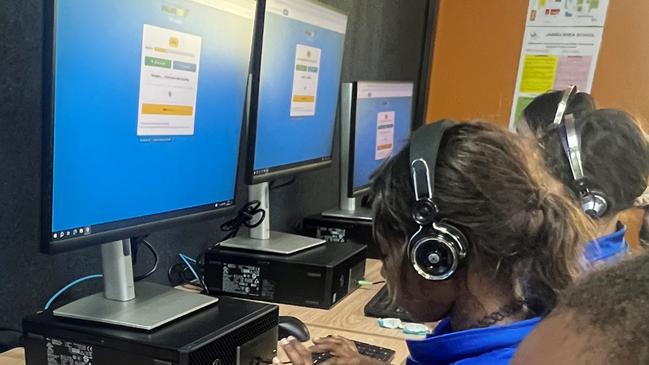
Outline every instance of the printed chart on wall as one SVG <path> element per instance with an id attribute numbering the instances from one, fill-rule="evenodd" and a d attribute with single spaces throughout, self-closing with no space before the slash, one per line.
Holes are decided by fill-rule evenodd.
<path id="1" fill-rule="evenodd" d="M 510 121 L 510 128 L 514 129 L 524 108 L 537 96 L 551 90 L 559 90 L 576 85 L 579 91 L 590 92 L 595 72 L 608 6 L 608 0 L 530 0 L 526 27 L 524 36 Z"/>

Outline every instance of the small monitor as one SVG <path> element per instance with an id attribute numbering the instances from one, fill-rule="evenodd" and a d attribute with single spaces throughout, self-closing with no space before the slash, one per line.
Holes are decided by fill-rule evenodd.
<path id="1" fill-rule="evenodd" d="M 265 0 L 263 26 L 258 29 L 257 36 L 261 38 L 261 46 L 257 50 L 253 64 L 256 80 L 252 92 L 248 155 L 248 183 L 266 182 L 281 176 L 331 165 L 334 132 L 340 84 L 347 16 L 318 2 L 307 0 Z"/>
<path id="2" fill-rule="evenodd" d="M 367 209 L 357 206 L 355 198 L 367 192 L 370 188 L 372 174 L 380 168 L 383 163 L 403 149 L 408 141 L 412 127 L 413 93 L 414 86 L 412 82 L 389 82 L 360 81 L 343 85 L 341 95 L 341 182 L 340 209 L 322 213 L 326 216 L 367 220 L 371 220 L 371 212 Z"/>
<path id="3" fill-rule="evenodd" d="M 251 0 L 59 0 L 45 3 L 45 81 L 42 248 L 45 252 L 56 253 L 96 244 L 102 244 L 104 291 L 53 310 L 56 316 L 101 322 L 149 330 L 215 302 L 215 298 L 188 293 L 149 283 L 134 285 L 130 237 L 147 234 L 161 228 L 216 216 L 234 205 L 238 159 L 250 64 L 256 3 Z"/>

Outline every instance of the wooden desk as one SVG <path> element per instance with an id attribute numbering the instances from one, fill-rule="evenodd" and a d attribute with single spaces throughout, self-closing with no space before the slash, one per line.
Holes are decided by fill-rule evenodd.
<path id="1" fill-rule="evenodd" d="M 364 317 L 363 310 L 366 303 L 381 289 L 383 285 L 375 285 L 368 287 L 361 287 L 340 302 L 330 310 L 326 310 L 286 305 L 280 305 L 280 315 L 294 316 L 303 321 L 309 328 L 312 338 L 322 337 L 335 334 L 351 339 L 393 349 L 397 352 L 393 364 L 403 363 L 407 357 L 408 353 L 405 341 L 405 337 L 400 330 L 380 329 L 375 318 Z M 22 348 L 11 350 L 0 355 L 0 365 L 24 365 L 24 353 Z M 381 280 L 380 271 L 381 265 L 379 260 L 367 260 L 365 279 L 372 282 Z"/>
<path id="2" fill-rule="evenodd" d="M 22 348 L 17 348 L 8 351 L 4 353 L 0 354 L 0 365 L 25 365 L 24 352 Z"/>

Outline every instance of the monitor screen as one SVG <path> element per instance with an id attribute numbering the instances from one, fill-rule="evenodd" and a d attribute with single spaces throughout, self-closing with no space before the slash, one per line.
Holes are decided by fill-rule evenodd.
<path id="1" fill-rule="evenodd" d="M 45 168 L 45 232 L 49 235 L 48 246 L 76 242 L 79 246 L 99 236 L 115 239 L 128 238 L 129 229 L 181 218 L 210 216 L 234 203 L 238 156 L 252 43 L 255 2 L 247 0 L 115 0 L 108 1 L 60 0 L 54 2 L 48 28 L 51 45 L 51 71 L 46 76 L 51 85 L 47 110 L 45 151 L 51 161 Z"/>
<path id="2" fill-rule="evenodd" d="M 348 190 L 352 193 L 356 193 L 367 188 L 370 184 L 371 175 L 380 167 L 382 163 L 400 151 L 407 144 L 412 126 L 413 83 L 387 82 L 358 82 L 356 86 L 355 103 L 355 117 L 352 122 L 354 126 L 353 131 L 353 155 L 352 188 Z"/>
<path id="3" fill-rule="evenodd" d="M 251 125 L 251 153 L 252 161 L 249 161 L 249 178 L 258 181 L 277 176 L 278 172 L 301 168 L 331 160 L 342 64 L 347 16 L 310 0 L 267 0 L 265 12 L 259 70 L 258 95 L 256 102 L 256 119 L 253 110 Z"/>

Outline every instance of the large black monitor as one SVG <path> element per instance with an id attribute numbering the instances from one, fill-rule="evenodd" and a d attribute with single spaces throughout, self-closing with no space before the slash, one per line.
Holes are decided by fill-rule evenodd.
<path id="1" fill-rule="evenodd" d="M 331 164 L 335 123 L 337 114 L 347 17 L 339 11 L 312 0 L 260 0 L 255 40 L 256 45 L 253 63 L 253 81 L 249 127 L 247 178 L 250 187 L 250 199 L 260 200 L 264 209 L 268 210 L 268 182 L 283 176 L 325 167 Z M 237 238 L 221 244 L 228 247 L 244 248 L 281 253 L 291 253 L 325 242 L 269 230 L 269 213 L 261 226 L 251 230 L 250 238 Z"/>
<path id="2" fill-rule="evenodd" d="M 56 315 L 151 329 L 192 310 L 212 303 L 214 299 L 197 295 L 187 296 L 149 285 L 139 290 L 135 298 L 129 238 L 173 225 L 216 216 L 234 205 L 238 159 L 254 27 L 255 2 L 251 0 L 58 0 L 46 2 L 45 90 L 42 249 L 50 254 L 102 243 L 105 292 L 56 309 Z M 143 313 L 136 304 L 147 304 Z M 151 298 L 163 298 L 152 305 Z"/>
<path id="3" fill-rule="evenodd" d="M 410 82 L 359 81 L 343 84 L 341 94 L 341 138 L 340 205 L 339 209 L 326 212 L 322 215 L 333 217 L 366 220 L 371 221 L 371 211 L 360 206 L 356 199 L 370 190 L 371 176 L 388 159 L 402 150 L 407 143 L 410 135 L 413 116 L 413 96 L 414 84 Z"/>

